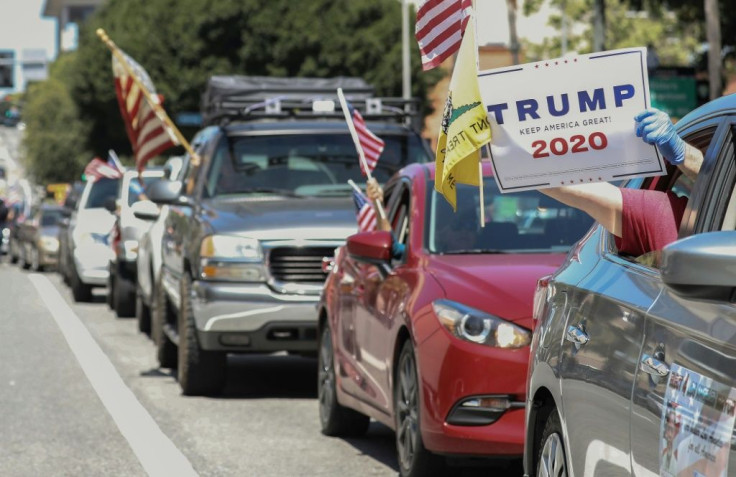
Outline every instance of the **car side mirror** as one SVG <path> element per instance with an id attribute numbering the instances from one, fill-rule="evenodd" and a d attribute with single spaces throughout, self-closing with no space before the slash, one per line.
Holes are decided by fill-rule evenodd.
<path id="1" fill-rule="evenodd" d="M 392 244 L 393 238 L 390 232 L 386 231 L 372 231 L 357 233 L 347 238 L 347 249 L 350 256 L 357 261 L 373 264 L 378 268 L 381 275 L 385 278 L 391 270 L 389 263 L 391 258 Z"/>
<path id="2" fill-rule="evenodd" d="M 661 273 L 663 282 L 677 294 L 688 298 L 733 301 L 736 297 L 736 231 L 718 231 L 698 234 L 679 240 L 667 246 L 662 250 Z"/>
<path id="3" fill-rule="evenodd" d="M 135 217 L 139 219 L 150 221 L 154 221 L 159 217 L 160 213 L 159 208 L 157 204 L 150 200 L 142 200 L 136 202 L 132 204 L 131 209 Z"/>
<path id="4" fill-rule="evenodd" d="M 117 204 L 116 199 L 115 197 L 110 197 L 106 199 L 105 200 L 103 206 L 105 209 L 114 214 L 117 208 Z"/>
<path id="5" fill-rule="evenodd" d="M 183 205 L 187 206 L 191 205 L 187 197 L 181 195 L 183 188 L 183 183 L 179 181 L 173 181 L 162 179 L 152 183 L 146 187 L 145 194 L 150 200 L 158 204 L 177 205 Z"/>

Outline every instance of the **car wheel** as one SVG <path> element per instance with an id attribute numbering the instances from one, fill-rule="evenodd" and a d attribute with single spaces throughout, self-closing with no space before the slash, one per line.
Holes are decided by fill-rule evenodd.
<path id="1" fill-rule="evenodd" d="M 147 335 L 151 335 L 151 310 L 144 302 L 140 286 L 136 285 L 136 300 L 135 313 L 139 331 Z"/>
<path id="2" fill-rule="evenodd" d="M 31 250 L 31 256 L 30 267 L 32 271 L 37 272 L 41 272 L 43 267 L 40 264 L 40 260 L 38 248 L 34 247 Z"/>
<path id="3" fill-rule="evenodd" d="M 370 418 L 349 408 L 344 407 L 338 403 L 336 392 L 336 374 L 334 364 L 334 356 L 330 328 L 326 323 L 321 334 L 318 359 L 318 390 L 320 423 L 322 433 L 329 436 L 359 436 L 365 434 L 370 424 Z"/>
<path id="4" fill-rule="evenodd" d="M 177 378 L 184 395 L 209 395 L 218 394 L 224 386 L 226 380 L 227 358 L 226 353 L 222 352 L 202 350 L 198 342 L 191 301 L 191 277 L 186 273 L 181 280 L 181 287 L 178 323 L 179 340 L 178 353 L 178 369 Z"/>
<path id="5" fill-rule="evenodd" d="M 22 269 L 26 270 L 30 268 L 30 263 L 28 258 L 27 255 L 25 246 L 23 245 L 21 248 L 20 254 L 19 265 Z"/>
<path id="6" fill-rule="evenodd" d="M 15 241 L 11 241 L 9 246 L 10 252 L 10 263 L 13 264 L 17 263 L 19 259 L 19 255 L 18 253 L 17 246 L 15 243 Z"/>
<path id="7" fill-rule="evenodd" d="M 413 345 L 408 339 L 402 348 L 397 365 L 394 394 L 394 408 L 396 423 L 396 443 L 401 477 L 410 477 L 444 475 L 445 465 L 444 459 L 432 453 L 425 448 L 421 436 L 420 413 L 420 391 Z"/>
<path id="8" fill-rule="evenodd" d="M 132 317 L 135 313 L 135 292 L 134 285 L 128 280 L 122 277 L 116 271 L 114 282 L 113 303 L 114 309 L 118 317 Z"/>
<path id="9" fill-rule="evenodd" d="M 109 265 L 109 271 L 107 284 L 107 288 L 106 303 L 111 310 L 114 310 L 114 298 L 115 282 L 114 278 L 113 267 Z"/>
<path id="10" fill-rule="evenodd" d="M 73 297 L 76 302 L 87 302 L 91 301 L 92 295 L 91 290 L 91 286 L 84 284 L 78 274 L 76 268 L 72 268 L 72 276 L 71 285 Z"/>
<path id="11" fill-rule="evenodd" d="M 537 464 L 536 477 L 543 477 L 554 476 L 557 477 L 568 477 L 566 457 L 562 436 L 562 431 L 559 416 L 554 408 L 547 418 L 542 435 L 538 443 L 539 453 L 536 463 Z"/>
<path id="12" fill-rule="evenodd" d="M 162 278 L 159 278 L 154 288 L 151 322 L 151 336 L 156 346 L 157 354 L 157 358 L 161 367 L 166 368 L 173 368 L 177 366 L 177 350 L 175 345 L 171 341 L 164 331 L 164 326 L 168 321 L 170 310 L 169 312 L 168 300 L 165 289 L 162 284 Z"/>

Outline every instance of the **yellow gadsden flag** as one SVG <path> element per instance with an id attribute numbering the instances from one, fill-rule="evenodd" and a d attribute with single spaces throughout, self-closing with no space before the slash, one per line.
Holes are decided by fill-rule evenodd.
<path id="1" fill-rule="evenodd" d="M 448 96 L 444 111 L 437 145 L 436 158 L 435 189 L 443 195 L 456 211 L 456 183 L 480 186 L 480 148 L 491 140 L 491 132 L 485 108 L 482 102 L 477 77 L 477 51 L 475 40 L 474 21 L 470 20 L 467 25 L 457 57 L 450 84 Z"/>

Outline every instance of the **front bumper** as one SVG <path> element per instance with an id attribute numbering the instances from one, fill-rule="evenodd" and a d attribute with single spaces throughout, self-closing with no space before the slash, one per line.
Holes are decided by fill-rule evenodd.
<path id="1" fill-rule="evenodd" d="M 424 401 L 421 409 L 422 435 L 426 447 L 433 452 L 449 455 L 464 455 L 520 458 L 524 449 L 525 401 L 529 348 L 511 349 L 492 348 L 463 341 L 452 336 L 443 329 L 439 329 L 418 347 L 419 370 L 422 381 Z M 507 396 L 512 405 L 493 422 L 485 425 L 457 425 L 447 423 L 452 409 L 467 398 L 482 396 Z"/>
<path id="2" fill-rule="evenodd" d="M 76 247 L 73 253 L 75 269 L 82 283 L 87 285 L 106 286 L 109 275 L 109 262 L 112 256 L 112 251 L 109 246 L 102 244 L 95 243 L 82 247 Z"/>
<path id="3" fill-rule="evenodd" d="M 316 305 L 320 296 L 285 294 L 276 293 L 265 284 L 248 284 L 196 281 L 193 286 L 192 295 L 192 304 L 199 342 L 203 349 L 236 352 L 270 352 L 281 351 L 312 352 L 317 350 L 317 320 Z"/>

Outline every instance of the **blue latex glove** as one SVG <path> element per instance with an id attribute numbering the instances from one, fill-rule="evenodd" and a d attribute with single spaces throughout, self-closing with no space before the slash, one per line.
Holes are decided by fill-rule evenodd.
<path id="1" fill-rule="evenodd" d="M 685 142 L 679 137 L 669 116 L 664 112 L 654 108 L 650 108 L 638 114 L 635 118 L 635 123 L 636 135 L 641 138 L 648 144 L 655 145 L 667 161 L 674 165 L 678 165 L 683 163 L 685 158 Z"/>

